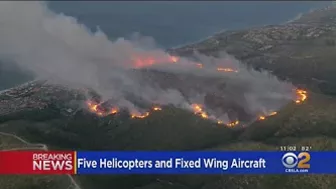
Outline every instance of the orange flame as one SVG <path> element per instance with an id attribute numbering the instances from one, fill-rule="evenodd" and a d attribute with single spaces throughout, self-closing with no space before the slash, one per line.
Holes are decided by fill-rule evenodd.
<path id="1" fill-rule="evenodd" d="M 177 63 L 180 59 L 180 57 L 176 56 L 168 55 L 168 59 L 165 57 L 157 59 L 154 59 L 156 58 L 150 56 L 146 57 L 133 57 L 134 66 L 135 68 L 139 68 L 151 66 L 158 63 L 166 63 L 168 62 L 173 63 Z M 219 67 L 215 70 L 222 72 L 237 72 L 239 71 L 231 68 L 227 68 Z M 203 68 L 204 66 L 202 63 L 194 62 L 193 63 L 199 68 Z"/>
<path id="2" fill-rule="evenodd" d="M 239 121 L 237 120 L 226 124 L 225 125 L 229 127 L 234 127 L 238 125 L 239 123 Z M 217 120 L 217 124 L 222 125 L 225 123 L 221 120 Z"/>
<path id="3" fill-rule="evenodd" d="M 194 114 L 199 115 L 203 118 L 205 119 L 209 119 L 209 115 L 203 110 L 201 105 L 199 104 L 192 104 L 192 108 L 194 112 Z M 229 127 L 233 127 L 238 125 L 239 123 L 239 122 L 237 119 L 236 121 L 229 123 L 225 124 Z M 221 125 L 225 123 L 221 120 L 217 120 L 217 124 L 220 124 Z"/>
<path id="4" fill-rule="evenodd" d="M 148 117 L 150 114 L 150 112 L 145 112 L 144 114 L 140 114 L 134 113 L 131 114 L 131 118 L 137 118 L 142 119 Z M 158 106 L 155 106 L 151 109 L 154 111 L 161 111 L 162 109 L 162 108 Z"/>
<path id="5" fill-rule="evenodd" d="M 119 109 L 114 107 L 115 108 L 112 108 L 108 111 L 104 112 L 98 108 L 99 104 L 92 101 L 87 101 L 87 104 L 89 108 L 89 110 L 99 116 L 106 116 L 110 114 L 117 114 L 119 111 Z M 209 115 L 203 110 L 202 105 L 198 104 L 192 104 L 192 106 L 191 106 L 195 114 L 205 119 L 209 119 Z M 143 114 L 137 113 L 131 113 L 131 118 L 136 119 L 143 119 L 149 116 L 150 116 L 150 112 L 148 111 Z M 217 120 L 217 123 L 220 124 L 224 124 L 228 126 L 229 127 L 233 127 L 239 124 L 239 122 L 238 120 L 230 123 L 226 123 L 226 124 L 222 121 L 221 120 Z M 153 108 L 152 106 L 152 111 L 161 111 L 162 109 L 162 108 L 158 106 L 154 106 Z"/>
<path id="6" fill-rule="evenodd" d="M 133 60 L 135 69 L 136 68 L 140 68 L 155 65 L 153 64 L 157 63 L 157 59 L 156 61 L 153 57 L 147 57 L 143 58 L 139 57 L 134 57 Z"/>
<path id="7" fill-rule="evenodd" d="M 151 114 L 148 112 L 147 112 L 143 114 L 138 115 L 140 114 L 131 114 L 131 118 L 137 118 L 142 119 L 147 117 Z"/>
<path id="8" fill-rule="evenodd" d="M 217 71 L 231 72 L 236 72 L 237 74 L 238 71 L 231 68 L 225 68 L 219 67 L 218 66 Z"/>
<path id="9" fill-rule="evenodd" d="M 170 56 L 170 61 L 174 63 L 177 63 L 179 61 L 179 57 L 175 56 Z"/>
<path id="10" fill-rule="evenodd" d="M 110 114 L 114 114 L 118 113 L 118 109 L 116 108 L 112 108 L 110 112 L 112 113 Z"/>
<path id="11" fill-rule="evenodd" d="M 197 113 L 198 113 L 202 111 L 202 109 L 200 105 L 196 104 L 192 104 L 192 107 L 196 114 Z"/>
<path id="12" fill-rule="evenodd" d="M 275 111 L 272 112 L 267 115 L 261 116 L 258 117 L 258 120 L 264 120 L 268 117 L 276 115 L 278 113 Z"/>
<path id="13" fill-rule="evenodd" d="M 109 111 L 105 112 L 101 110 L 98 109 L 99 104 L 91 101 L 87 101 L 87 103 L 89 110 L 93 113 L 94 113 L 99 116 L 104 116 L 105 114 L 105 116 L 110 114 L 114 114 L 118 113 L 118 109 L 117 108 L 113 108 Z"/>
<path id="14" fill-rule="evenodd" d="M 87 104 L 90 110 L 90 111 L 94 112 L 98 112 L 97 111 L 98 104 L 95 103 L 91 101 L 88 101 Z"/>
<path id="15" fill-rule="evenodd" d="M 89 110 L 93 113 L 94 113 L 99 116 L 106 116 L 111 114 L 113 115 L 118 113 L 119 111 L 119 109 L 115 107 L 107 111 L 103 111 L 98 109 L 99 104 L 89 100 L 86 104 L 87 104 Z M 134 113 L 131 114 L 131 118 L 138 118 L 142 119 L 149 116 L 150 114 L 150 112 L 145 112 L 144 114 Z M 151 109 L 154 111 L 158 111 L 162 110 L 162 108 L 158 106 L 155 106 Z"/>
<path id="16" fill-rule="evenodd" d="M 152 110 L 157 111 L 161 111 L 163 109 L 160 107 L 156 106 L 152 108 L 154 109 Z"/>
<path id="17" fill-rule="evenodd" d="M 207 117 L 209 117 L 205 111 L 204 112 L 201 106 L 202 105 L 196 104 L 192 104 L 192 108 L 194 112 L 196 115 L 200 115 L 202 118 L 207 119 L 209 118 Z"/>
<path id="18" fill-rule="evenodd" d="M 237 119 L 236 121 L 226 124 L 228 127 L 233 127 L 239 124 L 239 121 Z"/>
<path id="19" fill-rule="evenodd" d="M 307 91 L 299 89 L 296 90 L 297 98 L 295 102 L 298 104 L 304 102 L 307 98 Z"/>
<path id="20" fill-rule="evenodd" d="M 202 116 L 200 117 L 207 119 L 208 117 L 208 115 L 204 112 L 203 111 L 200 115 Z"/>
<path id="21" fill-rule="evenodd" d="M 265 120 L 267 118 L 264 116 L 259 116 L 259 118 L 257 119 L 261 120 Z"/>

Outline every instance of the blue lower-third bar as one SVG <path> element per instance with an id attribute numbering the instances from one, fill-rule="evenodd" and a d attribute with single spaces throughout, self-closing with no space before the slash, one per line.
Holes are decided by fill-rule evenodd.
<path id="1" fill-rule="evenodd" d="M 282 152 L 276 151 L 272 152 L 268 151 L 230 152 L 232 151 L 218 152 L 128 152 L 100 152 L 78 151 L 76 163 L 77 170 L 77 174 L 336 174 L 336 166 L 333 162 L 336 157 L 336 152 Z"/>

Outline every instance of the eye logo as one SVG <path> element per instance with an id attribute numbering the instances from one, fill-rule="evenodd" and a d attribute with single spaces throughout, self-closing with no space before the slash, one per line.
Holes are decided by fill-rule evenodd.
<path id="1" fill-rule="evenodd" d="M 310 168 L 310 164 L 308 163 L 310 160 L 310 154 L 307 152 L 302 152 L 297 155 L 291 152 L 287 152 L 289 153 L 284 154 L 282 158 L 282 163 L 285 167 L 289 169 L 297 167 L 298 168 L 306 169 Z"/>
<path id="2" fill-rule="evenodd" d="M 298 164 L 298 160 L 297 156 L 293 153 L 290 152 L 285 154 L 284 155 L 282 158 L 282 164 L 287 168 L 293 168 Z"/>

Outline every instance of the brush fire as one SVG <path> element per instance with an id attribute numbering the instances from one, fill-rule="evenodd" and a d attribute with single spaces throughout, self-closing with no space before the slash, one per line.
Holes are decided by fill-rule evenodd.
<path id="1" fill-rule="evenodd" d="M 215 122 L 220 125 L 225 125 L 229 127 L 234 127 L 240 124 L 240 120 L 234 120 L 230 122 L 226 122 L 222 120 L 214 118 L 214 116 L 210 116 L 204 109 L 204 105 L 195 103 L 190 105 L 190 109 L 195 115 L 199 116 L 204 119 L 209 119 Z M 101 107 L 101 103 L 96 103 L 92 101 L 88 101 L 87 104 L 89 110 L 99 116 L 104 116 L 117 114 L 119 111 L 118 107 L 114 107 L 107 110 Z M 134 68 L 141 68 L 151 66 L 155 64 L 161 62 L 151 57 L 147 58 L 140 59 L 138 58 L 134 59 Z M 156 105 L 151 108 L 150 110 L 143 113 L 135 113 L 131 111 L 130 116 L 133 119 L 143 119 L 151 115 L 152 112 L 157 111 L 161 111 L 162 109 L 161 107 Z M 307 99 L 307 91 L 300 89 L 295 89 L 296 99 L 293 101 L 297 104 L 300 104 Z M 274 116 L 278 113 L 274 111 L 267 114 L 261 115 L 257 117 L 257 120 L 262 121 L 266 119 L 271 116 Z M 217 70 L 219 72 L 233 72 L 238 73 L 238 70 L 230 68 L 218 67 Z M 177 63 L 181 59 L 176 56 L 168 56 L 168 60 L 160 60 L 165 61 L 171 63 Z M 199 63 L 193 63 L 199 68 L 204 68 L 203 64 Z"/>
<path id="2" fill-rule="evenodd" d="M 180 58 L 176 56 L 172 56 L 170 55 L 165 58 L 156 59 L 153 57 L 141 57 L 143 58 L 135 57 L 132 58 L 133 62 L 133 67 L 138 69 L 148 67 L 153 66 L 157 64 L 175 64 L 179 62 L 180 60 Z M 219 72 L 233 72 L 238 73 L 238 70 L 232 68 L 226 67 L 218 67 L 215 69 Z M 191 66 L 193 65 L 200 69 L 204 68 L 204 65 L 200 63 L 189 61 L 189 63 Z"/>
<path id="3" fill-rule="evenodd" d="M 118 108 L 113 108 L 109 111 L 105 111 L 100 108 L 100 104 L 99 103 L 95 103 L 91 101 L 88 101 L 87 104 L 90 111 L 98 115 L 99 116 L 104 116 L 116 114 L 119 112 Z M 197 115 L 204 119 L 210 119 L 208 113 L 203 109 L 201 104 L 191 104 L 191 109 L 195 115 Z M 146 112 L 142 114 L 138 113 L 132 113 L 130 114 L 131 118 L 136 119 L 142 119 L 147 117 L 150 116 L 151 112 L 154 111 L 160 111 L 163 109 L 162 108 L 158 106 L 154 106 L 151 110 Z M 295 100 L 296 104 L 301 103 L 307 99 L 307 92 L 303 90 L 297 90 L 297 100 Z M 217 124 L 221 125 L 225 125 L 229 127 L 234 127 L 240 124 L 239 120 L 231 121 L 233 122 L 226 123 L 222 120 L 210 118 L 217 122 Z M 259 116 L 257 119 L 261 121 L 267 119 L 267 117 L 273 116 L 277 114 L 278 113 L 274 111 L 268 114 Z"/>

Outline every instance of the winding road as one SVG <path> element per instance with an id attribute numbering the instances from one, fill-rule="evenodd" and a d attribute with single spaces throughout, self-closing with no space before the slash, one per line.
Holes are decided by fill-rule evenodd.
<path id="1" fill-rule="evenodd" d="M 0 151 L 12 151 L 27 150 L 40 150 L 47 151 L 49 150 L 46 144 L 36 143 L 31 143 L 27 141 L 16 135 L 8 133 L 0 132 L 0 135 L 2 135 L 15 138 L 16 139 L 27 145 L 32 146 L 30 147 L 14 148 L 2 150 Z M 71 182 L 71 185 L 66 188 L 68 189 L 72 187 L 70 186 L 74 186 L 74 189 L 82 189 L 71 175 L 67 174 L 67 175 Z"/>

